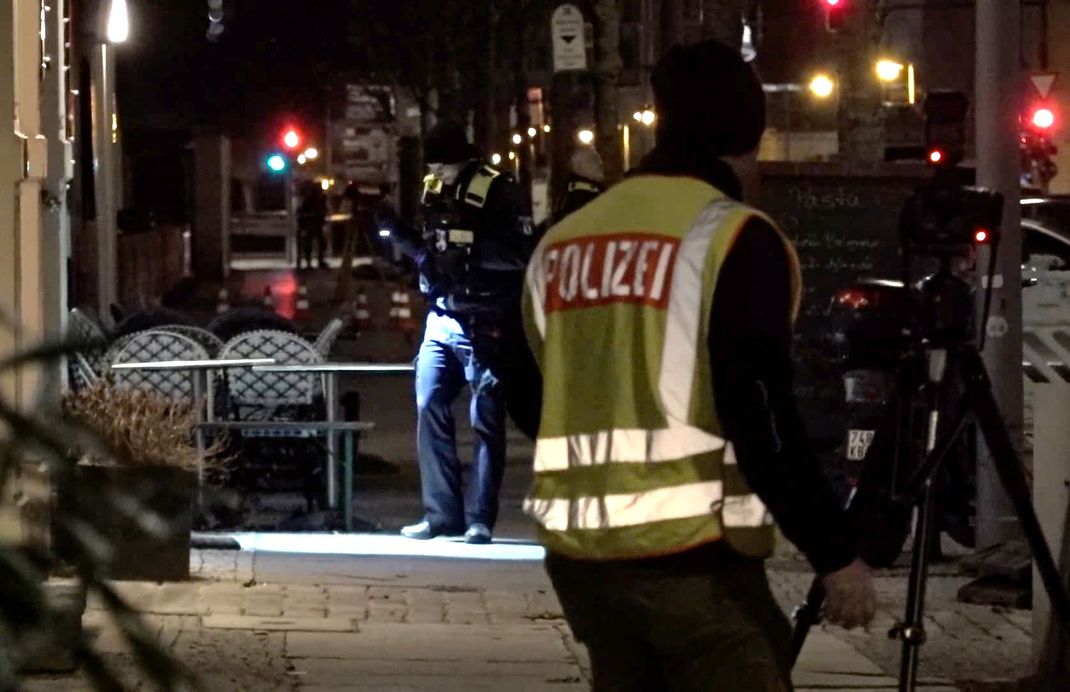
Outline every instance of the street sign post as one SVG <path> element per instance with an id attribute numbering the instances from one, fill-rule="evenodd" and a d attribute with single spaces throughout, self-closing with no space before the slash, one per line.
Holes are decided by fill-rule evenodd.
<path id="1" fill-rule="evenodd" d="M 551 19 L 554 72 L 578 71 L 587 69 L 587 62 L 584 18 L 582 13 L 576 5 L 570 4 L 562 4 L 555 9 Z"/>

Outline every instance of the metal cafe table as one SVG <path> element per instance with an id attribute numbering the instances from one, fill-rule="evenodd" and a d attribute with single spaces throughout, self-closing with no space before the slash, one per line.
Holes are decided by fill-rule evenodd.
<path id="1" fill-rule="evenodd" d="M 338 473 L 335 461 L 337 457 L 337 433 L 345 435 L 345 455 L 344 459 L 345 485 L 344 509 L 346 530 L 350 532 L 352 525 L 352 507 L 354 436 L 374 429 L 374 423 L 360 422 L 341 422 L 337 420 L 338 402 L 337 376 L 341 374 L 359 374 L 382 375 L 414 373 L 415 367 L 409 363 L 378 363 L 330 362 L 309 364 L 269 364 L 252 366 L 252 371 L 258 373 L 323 375 L 325 380 L 324 395 L 327 421 L 314 423 L 299 422 L 285 423 L 287 427 L 323 433 L 327 436 L 328 461 L 326 477 L 328 509 L 338 509 Z M 235 429 L 232 425 L 215 424 L 211 426 Z"/>
<path id="2" fill-rule="evenodd" d="M 204 453 L 206 449 L 204 423 L 212 420 L 214 407 L 214 389 L 209 386 L 209 375 L 210 371 L 273 365 L 276 361 L 271 358 L 253 358 L 249 359 L 216 359 L 139 362 L 120 363 L 111 365 L 112 370 L 119 371 L 126 370 L 152 372 L 169 371 L 188 372 L 191 378 L 193 399 L 197 417 L 198 427 L 195 434 L 198 456 L 198 487 L 202 487 L 204 474 Z"/>

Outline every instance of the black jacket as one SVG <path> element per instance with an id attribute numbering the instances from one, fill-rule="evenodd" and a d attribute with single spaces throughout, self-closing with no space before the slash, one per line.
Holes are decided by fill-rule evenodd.
<path id="1" fill-rule="evenodd" d="M 785 536 L 802 550 L 819 573 L 827 573 L 848 565 L 857 555 L 856 537 L 811 448 L 793 396 L 788 255 L 776 230 L 757 218 L 746 225 L 722 266 L 710 319 L 718 328 L 711 330 L 707 344 L 716 395 L 716 405 L 725 436 L 733 443 L 741 472 L 776 519 Z M 726 163 L 698 158 L 690 152 L 655 149 L 635 172 L 699 178 L 737 199 L 742 196 L 739 181 Z M 507 375 L 507 394 L 510 412 L 518 426 L 531 437 L 537 433 L 540 409 L 541 395 L 541 377 L 526 344 L 516 344 L 524 350 Z"/>
<path id="2" fill-rule="evenodd" d="M 448 313 L 498 315 L 514 307 L 522 285 L 523 270 L 533 248 L 530 220 L 525 214 L 519 187 L 509 174 L 502 173 L 493 179 L 482 205 L 473 205 L 466 200 L 473 179 L 486 164 L 474 159 L 467 165 L 453 185 L 443 187 L 439 194 L 426 196 L 422 209 L 425 233 L 403 232 L 395 240 L 402 252 L 414 260 L 421 274 L 421 286 L 435 309 Z M 443 251 L 436 247 L 433 235 L 436 226 L 472 231 L 475 236 L 470 255 L 465 256 L 454 249 Z"/>

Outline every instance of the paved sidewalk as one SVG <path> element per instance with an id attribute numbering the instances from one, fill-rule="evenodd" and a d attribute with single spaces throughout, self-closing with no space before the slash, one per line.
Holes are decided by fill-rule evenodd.
<path id="1" fill-rule="evenodd" d="M 120 592 L 144 613 L 167 647 L 200 674 L 210 690 L 304 690 L 320 692 L 351 690 L 558 690 L 562 692 L 589 689 L 589 666 L 584 649 L 572 637 L 538 559 L 541 550 L 527 542 L 475 547 L 443 540 L 421 543 L 389 536 L 261 535 L 242 537 L 242 551 L 194 551 L 191 563 L 197 579 L 184 583 L 123 583 Z M 795 672 L 799 690 L 894 690 L 896 681 L 877 663 L 862 655 L 840 631 L 816 629 Z M 119 635 L 97 603 L 91 602 L 85 623 L 96 633 L 96 644 L 135 690 L 144 686 Z M 776 592 L 783 603 L 791 604 L 807 583 L 806 573 L 787 570 L 773 573 Z M 88 689 L 75 678 L 36 679 L 26 688 L 32 692 Z M 926 676 L 924 690 L 955 690 L 950 683 Z M 449 557 L 468 554 L 477 558 Z"/>

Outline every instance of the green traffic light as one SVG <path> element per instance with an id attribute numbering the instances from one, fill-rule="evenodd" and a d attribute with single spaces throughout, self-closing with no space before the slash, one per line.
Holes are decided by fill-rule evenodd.
<path id="1" fill-rule="evenodd" d="M 268 168 L 273 172 L 280 173 L 286 170 L 286 159 L 282 156 L 278 154 L 274 154 L 269 156 L 266 162 Z"/>

